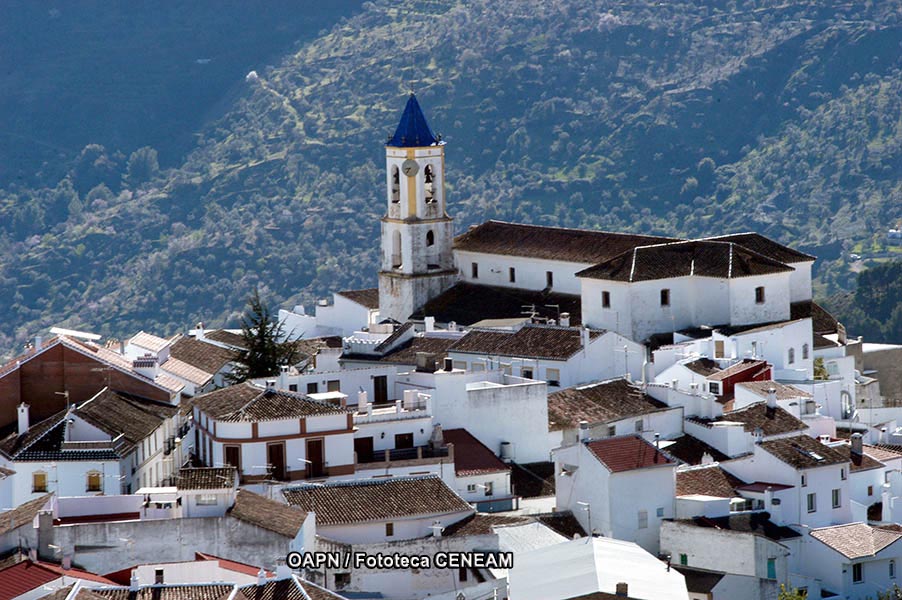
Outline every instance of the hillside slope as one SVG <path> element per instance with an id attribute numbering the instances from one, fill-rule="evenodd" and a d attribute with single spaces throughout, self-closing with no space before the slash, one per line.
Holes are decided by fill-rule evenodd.
<path id="1" fill-rule="evenodd" d="M 42 188 L 0 197 L 0 247 L 0 284 L 16 291 L 0 298 L 0 347 L 12 346 L 37 330 L 60 321 L 117 335 L 148 327 L 167 334 L 202 318 L 214 324 L 234 317 L 252 286 L 259 283 L 274 302 L 311 301 L 331 289 L 375 283 L 384 141 L 400 113 L 407 89 L 415 89 L 434 127 L 448 140 L 448 194 L 458 230 L 486 218 L 688 235 L 755 229 L 830 258 L 821 273 L 827 292 L 851 284 L 840 250 L 869 239 L 898 213 L 901 0 L 871 3 L 679 1 L 656 5 L 608 1 L 476 0 L 379 0 L 286 57 L 237 94 L 229 110 L 206 126 L 181 167 L 157 170 L 146 155 L 135 157 L 123 187 L 82 192 L 69 183 L 81 172 Z M 128 167 L 98 151 L 80 163 L 83 172 L 111 162 L 117 174 Z"/>

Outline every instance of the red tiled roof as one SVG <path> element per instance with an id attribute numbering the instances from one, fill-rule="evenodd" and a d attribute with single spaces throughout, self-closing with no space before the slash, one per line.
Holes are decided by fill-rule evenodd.
<path id="1" fill-rule="evenodd" d="M 511 470 L 508 466 L 487 447 L 469 433 L 465 428 L 444 430 L 443 433 L 444 441 L 454 445 L 454 463 L 457 476 L 469 476 Z"/>
<path id="2" fill-rule="evenodd" d="M 64 576 L 113 585 L 115 582 L 90 572 L 73 569 L 66 570 L 58 565 L 47 563 L 27 561 L 23 561 L 0 571 L 0 600 L 11 600 L 30 591 L 38 588 Z"/>
<path id="3" fill-rule="evenodd" d="M 250 565 L 226 559 L 208 553 L 195 552 L 195 560 L 200 561 L 218 561 L 221 568 L 249 575 L 257 576 L 261 568 Z M 275 574 L 270 571 L 266 571 L 267 577 L 271 577 Z"/>
<path id="4" fill-rule="evenodd" d="M 708 465 L 695 468 L 676 471 L 676 496 L 701 495 L 724 498 L 732 498 L 736 496 L 735 489 L 744 482 L 724 471 L 719 465 Z"/>
<path id="5" fill-rule="evenodd" d="M 608 438 L 589 442 L 585 445 L 595 457 L 612 472 L 622 472 L 661 465 L 676 465 L 674 460 L 638 435 L 631 435 Z"/>

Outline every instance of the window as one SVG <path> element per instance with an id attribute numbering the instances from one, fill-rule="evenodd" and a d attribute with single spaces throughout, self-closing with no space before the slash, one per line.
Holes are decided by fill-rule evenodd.
<path id="1" fill-rule="evenodd" d="M 492 496 L 493 494 L 493 483 L 490 481 L 484 484 L 485 496 Z"/>
<path id="2" fill-rule="evenodd" d="M 861 583 L 863 580 L 863 567 L 862 563 L 857 563 L 852 565 L 852 579 L 853 583 Z"/>
<path id="3" fill-rule="evenodd" d="M 896 569 L 895 560 L 890 560 L 889 563 L 889 576 L 891 579 L 895 579 L 896 575 Z"/>
<path id="4" fill-rule="evenodd" d="M 808 360 L 809 358 L 809 346 L 806 342 L 802 347 L 802 359 L 804 360 Z"/>
<path id="5" fill-rule="evenodd" d="M 643 421 L 640 419 L 635 422 L 635 431 L 637 432 L 641 432 L 644 430 Z"/>
<path id="6" fill-rule="evenodd" d="M 794 348 L 789 348 L 788 353 L 788 364 L 794 364 L 795 360 L 795 355 Z"/>
<path id="7" fill-rule="evenodd" d="M 196 506 L 213 506 L 217 505 L 217 498 L 215 494 L 199 494 L 196 499 Z"/>
<path id="8" fill-rule="evenodd" d="M 662 507 L 658 507 L 656 510 L 656 516 L 659 518 L 663 518 L 664 516 L 664 508 Z"/>
<path id="9" fill-rule="evenodd" d="M 475 493 L 476 491 L 476 484 L 468 484 L 467 487 L 467 492 L 470 493 Z"/>
<path id="10" fill-rule="evenodd" d="M 458 576 L 459 582 L 466 582 L 467 580 L 467 569 L 464 567 L 460 567 L 458 572 Z"/>
<path id="11" fill-rule="evenodd" d="M 467 365 L 466 361 L 452 361 L 452 369 L 457 370 L 467 370 Z"/>
<path id="12" fill-rule="evenodd" d="M 660 292 L 660 302 L 661 306 L 670 306 L 670 289 L 662 289 Z"/>
<path id="13" fill-rule="evenodd" d="M 225 463 L 240 470 L 241 466 L 240 461 L 240 453 L 241 451 L 240 446 L 234 445 L 229 445 L 224 447 L 225 459 Z"/>
<path id="14" fill-rule="evenodd" d="M 755 287 L 755 302 L 758 304 L 763 304 L 765 301 L 765 289 L 763 286 Z"/>
<path id="15" fill-rule="evenodd" d="M 164 585 L 164 569 L 159 568 L 155 570 L 155 574 L 154 579 L 155 585 Z"/>
<path id="16" fill-rule="evenodd" d="M 845 467 L 840 469 L 841 480 L 846 480 L 847 478 Z"/>
<path id="17" fill-rule="evenodd" d="M 392 166 L 391 201 L 393 203 L 400 203 L 400 175 L 398 166 Z"/>
<path id="18" fill-rule="evenodd" d="M 471 275 L 472 279 L 478 279 L 478 263 L 474 262 L 472 263 L 471 264 Z"/>
<path id="19" fill-rule="evenodd" d="M 425 200 L 427 204 L 436 202 L 434 191 L 434 171 L 432 165 L 427 165 L 424 170 L 424 182 Z"/>
<path id="20" fill-rule="evenodd" d="M 809 493 L 807 496 L 807 511 L 810 513 L 816 512 L 816 493 Z"/>
<path id="21" fill-rule="evenodd" d="M 801 487 L 807 487 L 807 476 L 806 474 L 802 474 L 801 477 Z"/>
<path id="22" fill-rule="evenodd" d="M 776 560 L 773 558 L 767 558 L 767 579 L 777 579 L 776 572 Z"/>
<path id="23" fill-rule="evenodd" d="M 308 383 L 306 387 L 306 393 L 309 394 L 318 393 L 318 383 L 316 382 L 311 382 L 313 383 Z"/>
<path id="24" fill-rule="evenodd" d="M 509 282 L 514 283 L 516 282 L 516 271 L 514 267 L 510 267 L 509 270 Z"/>
<path id="25" fill-rule="evenodd" d="M 683 553 L 682 552 L 679 556 L 679 560 L 681 565 L 683 566 L 687 566 L 688 564 L 688 558 L 687 554 Z"/>
<path id="26" fill-rule="evenodd" d="M 608 428 L 608 436 L 613 438 L 616 434 L 616 429 L 615 425 L 609 425 Z"/>
<path id="27" fill-rule="evenodd" d="M 350 585 L 351 581 L 351 573 L 336 573 L 334 577 L 335 585 L 336 589 L 340 590 L 344 589 Z"/>
<path id="28" fill-rule="evenodd" d="M 546 380 L 548 385 L 558 387 L 560 384 L 560 373 L 559 369 L 547 368 L 546 371 Z"/>
<path id="29" fill-rule="evenodd" d="M 297 392 L 298 391 L 298 387 L 297 384 L 289 384 L 289 391 L 293 392 Z"/>
<path id="30" fill-rule="evenodd" d="M 715 347 L 714 352 L 715 358 L 723 358 L 725 353 L 724 340 L 714 340 Z"/>
<path id="31" fill-rule="evenodd" d="M 394 530 L 393 523 L 389 522 L 385 524 L 385 533 L 386 537 L 390 537 L 394 536 Z"/>
<path id="32" fill-rule="evenodd" d="M 832 507 L 835 509 L 841 507 L 841 489 L 832 489 Z"/>
<path id="33" fill-rule="evenodd" d="M 720 395 L 720 384 L 717 382 L 709 382 L 709 391 L 711 394 Z"/>
<path id="34" fill-rule="evenodd" d="M 521 377 L 527 379 L 533 379 L 533 369 L 531 368 L 524 367 L 522 368 L 521 369 Z"/>
<path id="35" fill-rule="evenodd" d="M 327 380 L 327 392 L 340 392 L 340 380 Z"/>
<path id="36" fill-rule="evenodd" d="M 475 362 L 471 363 L 471 371 L 474 372 L 484 372 L 486 369 L 486 364 L 483 362 Z"/>
<path id="37" fill-rule="evenodd" d="M 867 488 L 867 495 L 869 496 L 873 496 L 873 486 L 871 485 L 870 484 Z"/>
<path id="38" fill-rule="evenodd" d="M 551 271 L 546 271 L 546 287 L 548 288 L 552 288 L 553 286 L 553 272 Z"/>
<path id="39" fill-rule="evenodd" d="M 101 473 L 94 471 L 87 473 L 86 482 L 86 492 L 100 492 L 102 488 L 102 477 Z"/>
<path id="40" fill-rule="evenodd" d="M 648 512 L 645 510 L 639 510 L 638 513 L 638 521 L 637 525 L 638 529 L 643 529 L 648 528 Z"/>
<path id="41" fill-rule="evenodd" d="M 608 291 L 602 291 L 602 308 L 610 308 L 610 292 Z"/>
<path id="42" fill-rule="evenodd" d="M 432 246 L 435 244 L 435 236 L 433 231 L 429 230 L 426 235 L 426 245 L 427 247 Z"/>
<path id="43" fill-rule="evenodd" d="M 392 239 L 391 262 L 392 268 L 399 268 L 402 264 L 401 235 L 400 231 L 394 231 L 392 234 Z"/>
<path id="44" fill-rule="evenodd" d="M 47 474 L 43 472 L 34 472 L 32 478 L 32 492 L 47 492 Z"/>

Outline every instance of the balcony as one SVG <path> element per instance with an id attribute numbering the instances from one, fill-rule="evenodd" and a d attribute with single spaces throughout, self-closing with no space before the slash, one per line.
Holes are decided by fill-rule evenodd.
<path id="1" fill-rule="evenodd" d="M 443 462 L 453 461 L 453 444 L 436 448 L 429 446 L 378 451 L 369 456 L 358 456 L 355 452 L 355 462 L 360 470 L 359 465 L 365 465 L 364 469 L 387 468 L 393 466 L 401 466 L 431 464 L 436 464 Z"/>

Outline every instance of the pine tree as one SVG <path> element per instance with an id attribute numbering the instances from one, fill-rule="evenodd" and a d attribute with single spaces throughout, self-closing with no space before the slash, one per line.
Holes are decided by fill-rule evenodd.
<path id="1" fill-rule="evenodd" d="M 256 287 L 247 301 L 247 309 L 241 320 L 242 333 L 245 349 L 241 354 L 240 365 L 230 377 L 235 383 L 255 378 L 271 376 L 277 374 L 281 365 L 292 364 L 298 360 L 298 342 L 281 341 L 283 334 L 282 325 L 272 317 L 270 310 L 260 297 L 259 291 Z"/>

